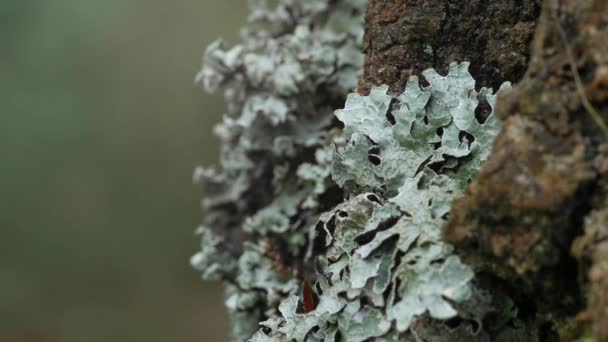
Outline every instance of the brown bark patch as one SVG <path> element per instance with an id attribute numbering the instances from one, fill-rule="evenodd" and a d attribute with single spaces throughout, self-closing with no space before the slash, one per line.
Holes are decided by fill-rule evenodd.
<path id="1" fill-rule="evenodd" d="M 588 215 L 607 208 L 608 181 L 605 158 L 597 158 L 607 137 L 592 112 L 597 112 L 601 121 L 608 121 L 608 4 L 603 0 L 560 1 L 547 0 L 538 27 L 529 68 L 524 78 L 511 93 L 499 100 L 496 112 L 505 121 L 489 159 L 483 167 L 478 179 L 471 184 L 464 197 L 456 201 L 445 229 L 445 238 L 454 244 L 464 257 L 477 261 L 479 267 L 512 285 L 533 303 L 538 323 L 554 325 L 563 340 L 571 340 L 576 326 L 563 323 L 573 321 L 575 315 L 584 309 L 583 293 L 589 288 L 589 311 L 598 341 L 608 341 L 608 302 L 607 247 L 600 243 L 589 244 L 588 253 L 578 253 L 577 261 L 569 254 L 574 239 L 590 229 Z M 608 214 L 595 219 L 604 227 L 608 226 Z"/>
<path id="2" fill-rule="evenodd" d="M 366 57 L 364 75 L 359 84 L 359 91 L 366 94 L 374 85 L 387 84 L 393 94 L 401 93 L 408 77 L 431 67 L 445 74 L 451 62 L 467 61 L 471 63 L 471 72 L 478 86 L 490 86 L 496 89 L 504 81 L 518 81 L 523 75 L 527 67 L 530 43 L 533 37 L 537 18 L 540 12 L 540 6 L 536 0 L 449 0 L 445 1 L 427 0 L 369 0 L 366 18 L 366 29 L 363 48 Z"/>
<path id="3" fill-rule="evenodd" d="M 561 236 L 562 231 L 567 229 L 576 208 L 571 202 L 594 175 L 585 162 L 585 143 L 580 135 L 574 134 L 566 138 L 555 135 L 540 124 L 520 116 L 513 116 L 506 121 L 503 129 L 497 138 L 491 158 L 485 165 L 477 181 L 472 183 L 465 197 L 457 200 L 445 232 L 446 239 L 457 246 L 474 245 L 503 260 L 518 273 L 522 274 L 556 264 L 560 253 L 560 241 L 567 240 L 568 236 Z"/>

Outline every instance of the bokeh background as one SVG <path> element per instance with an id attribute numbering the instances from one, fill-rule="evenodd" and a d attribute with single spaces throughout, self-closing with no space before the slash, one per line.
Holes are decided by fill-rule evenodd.
<path id="1" fill-rule="evenodd" d="M 227 325 L 220 284 L 203 283 L 187 262 L 199 243 L 192 233 L 200 220 L 199 191 L 190 180 L 195 165 L 216 163 L 218 143 L 210 131 L 225 109 L 220 95 L 206 95 L 192 84 L 206 46 L 218 36 L 236 44 L 240 25 L 246 20 L 246 0 L 1 0 L 0 9 L 0 342 L 187 341 L 225 341 Z"/>

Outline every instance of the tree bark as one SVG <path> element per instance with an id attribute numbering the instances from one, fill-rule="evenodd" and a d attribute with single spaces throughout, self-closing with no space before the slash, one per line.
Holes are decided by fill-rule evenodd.
<path id="1" fill-rule="evenodd" d="M 522 315 L 535 323 L 537 340 L 573 340 L 590 323 L 597 341 L 608 341 L 608 195 L 608 152 L 606 120 L 608 108 L 608 4 L 605 0 L 546 0 L 541 6 L 537 0 L 471 1 L 369 0 L 364 42 L 365 72 L 359 83 L 359 93 L 367 93 L 373 85 L 388 84 L 393 95 L 401 92 L 408 77 L 430 67 L 444 72 L 452 61 L 469 61 L 478 86 L 490 86 L 496 89 L 504 80 L 517 83 L 513 91 L 498 102 L 497 115 L 504 120 L 504 126 L 495 143 L 493 151 L 477 180 L 470 185 L 465 195 L 454 203 L 449 221 L 445 228 L 445 237 L 480 274 L 514 298 Z"/>
<path id="2" fill-rule="evenodd" d="M 528 64 L 529 47 L 540 10 L 540 6 L 537 0 L 442 0 L 370 0 L 368 4 L 363 50 L 366 57 L 364 75 L 359 84 L 359 91 L 366 94 L 373 85 L 388 84 L 392 93 L 400 93 L 409 77 L 431 67 L 441 72 L 446 72 L 451 62 L 467 61 L 471 63 L 471 73 L 480 86 L 491 86 L 496 89 L 504 80 L 517 81 L 522 77 Z"/>
<path id="3" fill-rule="evenodd" d="M 520 290 L 534 301 L 537 315 L 548 321 L 550 317 L 559 317 L 563 320 L 571 319 L 584 309 L 583 297 L 589 297 L 589 311 L 578 316 L 592 318 L 597 341 L 608 341 L 606 253 L 606 244 L 602 242 L 608 235 L 606 224 L 606 127 L 604 123 L 608 106 L 608 45 L 608 3 L 602 0 L 546 1 L 533 46 L 531 63 L 524 78 L 511 94 L 500 100 L 497 114 L 506 121 L 489 159 L 478 178 L 470 187 L 466 196 L 455 203 L 450 221 L 445 230 L 447 239 L 469 255 L 485 258 L 489 269 L 500 270 L 501 277 L 515 284 L 523 284 Z M 593 261 L 590 292 L 586 294 L 588 266 Z"/>

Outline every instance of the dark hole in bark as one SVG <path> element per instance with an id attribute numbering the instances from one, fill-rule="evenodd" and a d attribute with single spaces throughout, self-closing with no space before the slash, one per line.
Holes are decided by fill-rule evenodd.
<path id="1" fill-rule="evenodd" d="M 429 263 L 432 265 L 438 266 L 444 263 L 445 259 L 441 258 L 433 260 Z"/>
<path id="2" fill-rule="evenodd" d="M 326 224 L 325 222 L 325 227 L 329 232 L 332 236 L 334 234 L 335 230 L 335 216 L 334 214 Z"/>
<path id="3" fill-rule="evenodd" d="M 379 155 L 380 153 L 380 148 L 377 146 L 373 146 L 369 148 L 368 153 L 369 154 Z"/>
<path id="4" fill-rule="evenodd" d="M 482 323 L 476 320 L 470 320 L 470 322 L 471 326 L 470 326 L 472 334 L 474 335 L 478 335 L 481 330 L 482 325 L 480 324 Z"/>
<path id="5" fill-rule="evenodd" d="M 325 248 L 327 233 L 324 228 L 325 224 L 326 223 L 322 221 L 318 221 L 315 227 L 315 235 L 313 241 L 313 252 L 317 253 L 321 253 Z"/>
<path id="6" fill-rule="evenodd" d="M 448 328 L 453 330 L 454 329 L 458 328 L 463 321 L 459 316 L 452 318 L 445 321 L 444 323 Z"/>
<path id="7" fill-rule="evenodd" d="M 323 295 L 323 291 L 320 285 L 320 282 L 317 282 L 315 285 L 315 287 L 316 291 L 319 296 Z"/>
<path id="8" fill-rule="evenodd" d="M 321 211 L 328 211 L 332 209 L 344 200 L 344 191 L 337 186 L 333 186 L 329 188 L 325 192 L 319 196 L 319 202 Z"/>
<path id="9" fill-rule="evenodd" d="M 362 246 L 372 241 L 376 234 L 376 231 L 372 231 L 365 233 L 354 238 L 355 242 L 361 246 Z"/>
<path id="10" fill-rule="evenodd" d="M 343 122 L 338 119 L 338 118 L 334 116 L 332 119 L 331 125 L 332 127 L 336 127 L 342 130 L 345 126 Z"/>
<path id="11" fill-rule="evenodd" d="M 387 301 L 392 289 L 393 283 L 389 283 L 384 293 L 383 294 L 384 301 L 387 302 Z"/>
<path id="12" fill-rule="evenodd" d="M 392 216 L 394 217 L 389 217 L 389 218 L 379 223 L 376 229 L 378 231 L 383 231 L 388 229 L 392 227 L 397 223 L 400 218 L 400 216 Z"/>
<path id="13" fill-rule="evenodd" d="M 398 100 L 394 98 L 392 98 L 389 107 L 389 109 L 386 114 L 386 118 L 388 122 L 392 125 L 394 125 L 396 124 L 396 120 L 393 114 L 392 113 L 393 108 L 398 105 Z"/>
<path id="14" fill-rule="evenodd" d="M 381 204 L 380 200 L 377 195 L 371 193 L 366 196 L 366 197 L 369 201 L 374 202 L 381 205 L 382 203 Z"/>
<path id="15" fill-rule="evenodd" d="M 371 154 L 369 155 L 368 156 L 368 160 L 373 164 L 377 166 L 379 166 L 381 163 L 381 159 L 380 157 L 376 155 Z"/>
<path id="16" fill-rule="evenodd" d="M 391 112 L 392 111 L 388 111 L 386 115 L 386 118 L 389 123 L 394 126 L 396 124 L 396 120 L 394 116 Z"/>
<path id="17" fill-rule="evenodd" d="M 355 237 L 355 242 L 362 246 L 372 241 L 379 232 L 385 231 L 390 228 L 396 224 L 400 217 L 391 217 L 378 224 L 377 228 L 371 231 L 367 232 Z M 398 239 L 398 235 L 393 235 L 381 243 L 380 247 L 378 249 L 382 248 L 386 249 L 388 245 L 396 243 Z M 373 257 L 381 257 L 381 254 L 378 254 Z"/>
<path id="18" fill-rule="evenodd" d="M 490 105 L 486 99 L 482 99 L 479 103 L 475 110 L 475 117 L 478 123 L 483 124 L 486 122 L 492 111 L 492 109 Z"/>
<path id="19" fill-rule="evenodd" d="M 461 131 L 459 134 L 459 138 L 460 142 L 464 142 L 466 140 L 467 143 L 470 148 L 471 145 L 475 140 L 474 136 L 469 133 L 465 131 Z"/>
<path id="20" fill-rule="evenodd" d="M 431 85 L 429 81 L 422 75 L 418 75 L 419 86 L 422 88 L 425 88 L 430 86 Z"/>
<path id="21" fill-rule="evenodd" d="M 348 214 L 346 211 L 342 211 L 342 210 L 338 212 L 338 216 L 341 218 L 348 218 L 349 215 Z"/>

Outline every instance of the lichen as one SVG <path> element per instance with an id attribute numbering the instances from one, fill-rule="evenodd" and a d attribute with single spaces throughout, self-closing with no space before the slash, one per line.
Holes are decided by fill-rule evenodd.
<path id="1" fill-rule="evenodd" d="M 476 93 L 467 63 L 451 64 L 450 73 L 444 78 L 431 69 L 422 73 L 431 85 L 421 88 L 417 77 L 411 78 L 404 92 L 395 99 L 386 94 L 388 87 L 373 88 L 369 96 L 350 94 L 344 109 L 336 111 L 336 117 L 344 123 L 343 135 L 338 141 L 332 168 L 332 178 L 344 189 L 347 200 L 321 216 L 311 235 L 313 244 L 309 262 L 314 263 L 318 306 L 312 313 L 297 312 L 298 297 L 290 297 L 278 314 L 264 322 L 253 341 L 268 338 L 273 341 L 332 340 L 337 332 L 347 341 L 364 341 L 371 337 L 399 338 L 414 338 L 418 330 L 433 330 L 437 338 L 447 338 L 452 333 L 450 329 L 431 328 L 434 322 L 459 317 L 480 323 L 486 314 L 498 311 L 489 297 L 474 282 L 474 271 L 455 255 L 452 247 L 441 240 L 441 227 L 449 212 L 451 201 L 463 191 L 466 185 L 479 171 L 480 164 L 487 158 L 492 141 L 501 125 L 491 112 L 481 124 L 475 117 L 475 110 L 481 100 L 493 107 L 496 95 L 486 88 Z M 490 339 L 490 333 L 480 328 L 460 331 L 461 340 Z M 514 320 L 511 311 L 496 315 L 503 318 L 503 324 Z M 427 326 L 413 326 L 427 317 Z M 363 333 L 352 327 L 367 326 Z M 500 91 L 506 91 L 510 84 L 505 84 Z"/>
<path id="2" fill-rule="evenodd" d="M 224 280 L 227 290 L 227 305 L 231 319 L 231 334 L 234 341 L 243 341 L 251 337 L 258 328 L 258 323 L 276 314 L 281 300 L 298 293 L 305 265 L 299 261 L 308 250 L 309 227 L 314 225 L 320 214 L 342 200 L 341 192 L 329 178 L 334 153 L 329 143 L 339 131 L 333 130 L 333 110 L 349 91 L 354 90 L 363 65 L 363 57 L 360 52 L 363 29 L 364 0 L 283 0 L 275 1 L 251 0 L 248 24 L 242 31 L 242 43 L 227 49 L 222 41 L 216 41 L 207 47 L 202 68 L 195 81 L 208 92 L 223 90 L 229 111 L 214 131 L 221 141 L 221 167 L 198 167 L 194 176 L 196 183 L 201 185 L 205 194 L 203 201 L 204 221 L 199 231 L 202 238 L 201 251 L 191 258 L 193 265 L 202 272 L 203 278 Z"/>
<path id="3" fill-rule="evenodd" d="M 369 339 L 414 341 L 431 336 L 434 341 L 489 341 L 501 335 L 518 336 L 524 326 L 516 319 L 516 310 L 507 310 L 509 298 L 488 294 L 476 280 L 474 270 L 460 260 L 450 245 L 442 241 L 441 227 L 449 214 L 451 202 L 479 172 L 480 166 L 487 158 L 501 122 L 492 114 L 496 97 L 490 89 L 475 90 L 475 82 L 468 72 L 468 63 L 452 64 L 448 75 L 442 76 L 430 69 L 422 73 L 429 86 L 421 86 L 418 77 L 411 77 L 403 93 L 396 97 L 388 95 L 386 86 L 374 88 L 368 96 L 349 94 L 343 109 L 333 112 L 344 100 L 343 95 L 354 90 L 362 64 L 360 49 L 365 1 L 281 0 L 272 8 L 264 1 L 253 1 L 249 25 L 243 32 L 243 43 L 227 50 L 220 41 L 210 45 L 197 80 L 208 92 L 223 88 L 230 111 L 215 129 L 222 142 L 221 169 L 198 167 L 194 176 L 205 192 L 201 250 L 191 261 L 206 279 L 221 279 L 226 285 L 226 303 L 231 319 L 231 338 L 236 341 L 364 341 Z M 479 106 L 487 106 L 484 118 L 477 118 L 474 113 Z M 487 315 L 493 314 L 493 323 L 483 327 L 482 323 Z"/>

